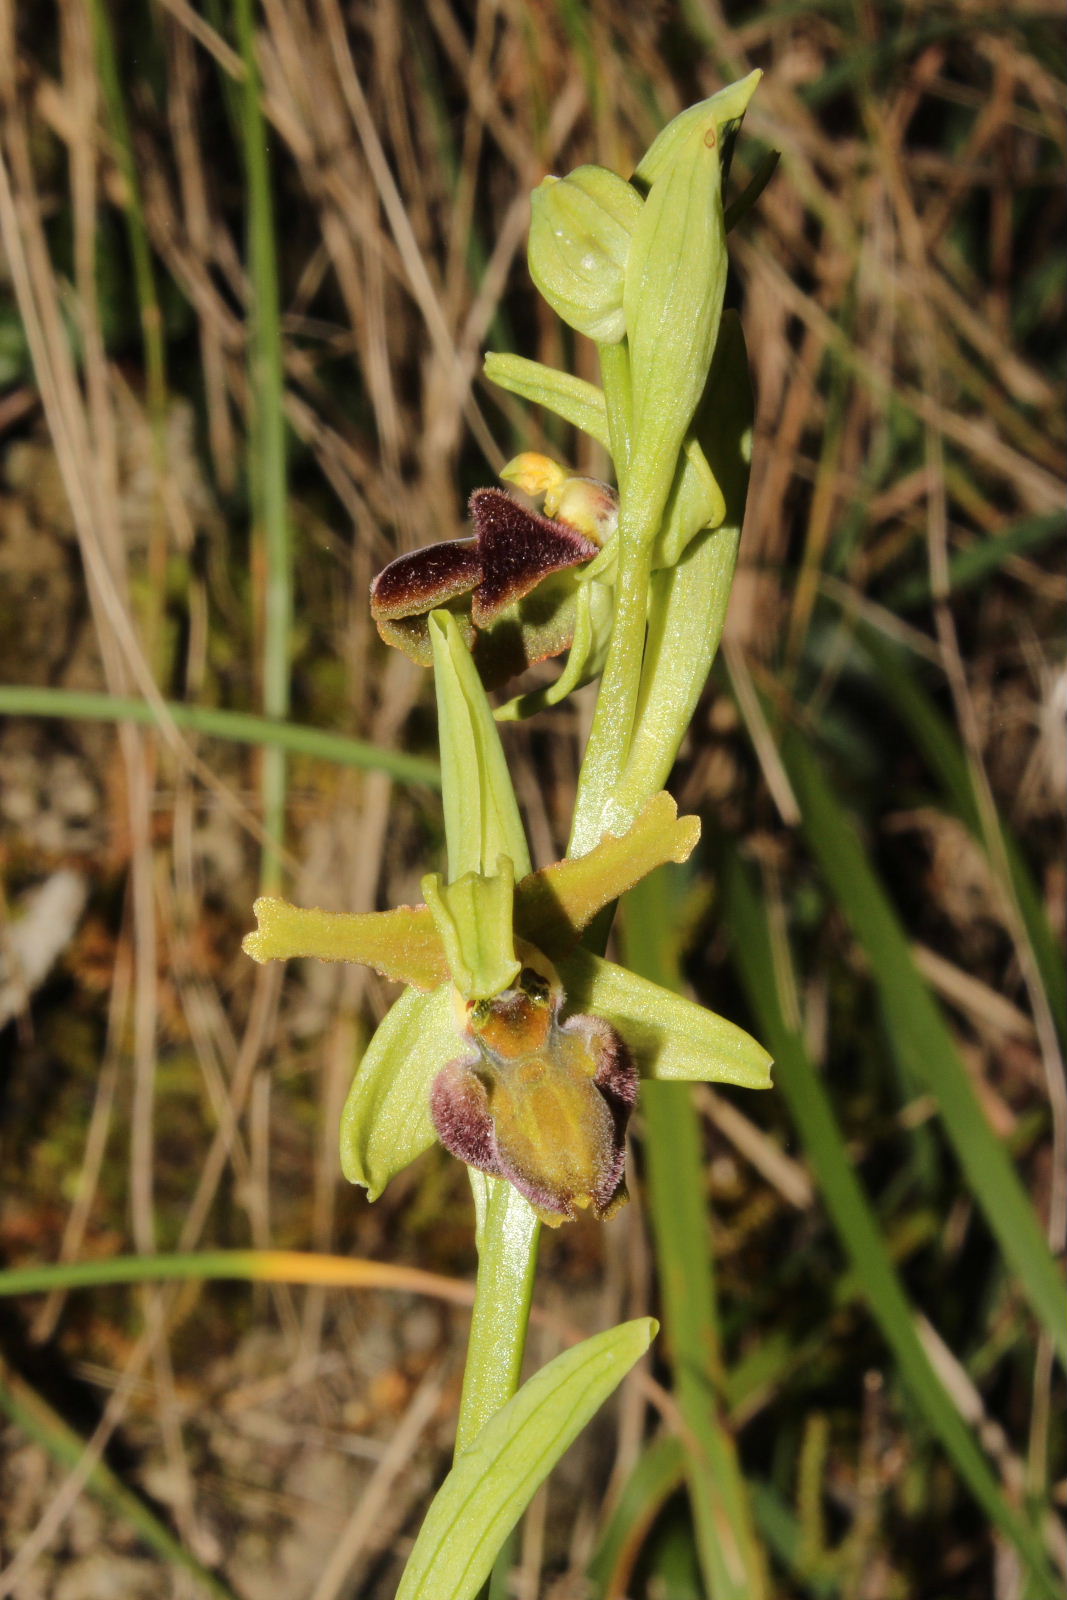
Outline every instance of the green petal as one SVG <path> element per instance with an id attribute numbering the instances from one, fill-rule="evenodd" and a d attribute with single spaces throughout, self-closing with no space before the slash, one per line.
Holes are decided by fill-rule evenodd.
<path id="1" fill-rule="evenodd" d="M 449 981 L 427 995 L 408 989 L 396 1001 L 376 1031 L 359 1066 L 343 1110 L 341 1122 L 341 1162 L 344 1175 L 351 1182 L 366 1186 L 371 1200 L 378 1197 L 388 1181 L 437 1141 L 429 1109 L 430 1088 L 436 1074 L 464 1048 L 456 1027 L 453 986 Z"/>
<path id="2" fill-rule="evenodd" d="M 518 876 L 526 875 L 530 866 L 528 848 L 499 736 L 485 690 L 451 613 L 438 610 L 430 614 L 429 629 L 433 653 L 438 713 L 445 829 L 451 882 L 469 872 L 493 875 L 501 855 L 510 859 Z"/>
<path id="3" fill-rule="evenodd" d="M 278 897 L 259 897 L 253 905 L 259 928 L 244 938 L 241 948 L 257 962 L 300 957 L 365 964 L 385 976 L 429 992 L 450 976 L 444 945 L 427 906 L 402 907 L 383 913 L 352 914 L 297 907 Z"/>
<path id="4" fill-rule="evenodd" d="M 489 381 L 517 396 L 552 411 L 597 441 L 606 449 L 610 449 L 610 438 L 603 390 L 587 381 L 537 362 L 508 353 L 487 352 L 484 359 L 484 372 Z"/>
<path id="5" fill-rule="evenodd" d="M 488 999 L 509 988 L 521 969 L 515 954 L 513 932 L 514 875 L 510 859 L 501 856 L 495 876 L 468 873 L 446 886 L 437 874 L 429 874 L 422 879 L 423 893 L 442 940 L 455 986 L 466 999 Z"/>
<path id="6" fill-rule="evenodd" d="M 650 801 L 628 831 L 619 838 L 608 833 L 584 856 L 560 861 L 524 879 L 516 893 L 516 925 L 521 935 L 550 955 L 567 950 L 597 913 L 661 864 L 687 861 L 700 835 L 699 819 L 691 816 L 679 818 L 675 801 L 663 790 Z"/>
<path id="7" fill-rule="evenodd" d="M 643 1074 L 658 1080 L 730 1082 L 753 1090 L 771 1087 L 771 1057 L 750 1035 L 733 1023 L 621 967 L 598 958 L 579 948 L 558 963 L 570 1011 L 589 1012 L 613 1024 L 633 1051 Z"/>

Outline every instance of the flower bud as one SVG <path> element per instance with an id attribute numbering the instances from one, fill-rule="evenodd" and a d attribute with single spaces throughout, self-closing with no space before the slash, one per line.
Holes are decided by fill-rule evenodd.
<path id="1" fill-rule="evenodd" d="M 617 493 L 607 484 L 599 480 L 574 474 L 546 493 L 544 505 L 545 515 L 574 529 L 601 546 L 617 531 L 619 502 Z"/>
<path id="2" fill-rule="evenodd" d="M 553 459 L 534 452 L 524 452 L 509 461 L 498 476 L 534 498 L 543 496 L 544 516 L 573 529 L 600 546 L 615 534 L 618 524 L 618 495 L 610 485 L 600 480 L 572 473 Z"/>
<path id="3" fill-rule="evenodd" d="M 623 286 L 631 236 L 641 211 L 642 201 L 631 184 L 607 169 L 586 164 L 564 178 L 547 177 L 533 193 L 528 258 L 532 279 L 550 306 L 571 327 L 601 343 L 616 343 L 624 336 Z"/>

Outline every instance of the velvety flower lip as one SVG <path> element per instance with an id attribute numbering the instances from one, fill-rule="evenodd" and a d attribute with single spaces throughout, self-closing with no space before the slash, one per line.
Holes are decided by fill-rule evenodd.
<path id="1" fill-rule="evenodd" d="M 466 646 L 475 652 L 485 681 L 499 684 L 535 662 L 568 650 L 574 637 L 574 595 L 558 588 L 535 595 L 543 581 L 593 560 L 601 546 L 572 524 L 528 509 L 504 490 L 489 487 L 475 490 L 468 505 L 475 531 L 475 538 L 441 542 L 398 557 L 377 575 L 371 584 L 371 612 L 382 638 L 425 667 L 432 663 L 427 617 L 434 608 L 453 606 L 469 595 L 470 614 L 456 617 Z"/>
<path id="2" fill-rule="evenodd" d="M 599 545 L 572 527 L 528 509 L 503 490 L 482 487 L 471 494 L 469 508 L 475 529 L 474 539 L 441 542 L 398 557 L 377 575 L 371 584 L 371 609 L 376 621 L 392 621 L 425 613 L 467 593 L 472 593 L 472 619 L 477 627 L 488 626 L 502 610 L 527 596 L 547 576 L 593 559 L 599 552 Z"/>
<path id="3" fill-rule="evenodd" d="M 430 1098 L 432 1122 L 443 1145 L 455 1156 L 484 1173 L 509 1180 L 550 1226 L 557 1226 L 588 1207 L 599 1220 L 613 1214 L 628 1198 L 624 1179 L 626 1127 L 637 1096 L 639 1070 L 620 1034 L 602 1018 L 578 1014 L 562 1019 L 565 996 L 558 975 L 540 953 L 531 951 L 513 987 L 492 999 L 468 1004 L 463 1035 L 471 1050 L 444 1065 L 433 1081 Z"/>
<path id="4" fill-rule="evenodd" d="M 525 508 L 505 492 L 491 487 L 473 491 L 469 507 L 477 532 L 477 543 L 482 562 L 482 577 L 472 597 L 472 621 L 479 627 L 488 625 L 503 609 L 528 595 L 545 577 L 593 559 L 599 552 L 599 546 L 571 527 Z"/>
<path id="5" fill-rule="evenodd" d="M 430 610 L 472 590 L 483 578 L 483 560 L 476 540 L 458 540 L 441 543 L 399 556 L 376 576 L 371 585 L 371 608 L 375 619 L 391 620 Z"/>

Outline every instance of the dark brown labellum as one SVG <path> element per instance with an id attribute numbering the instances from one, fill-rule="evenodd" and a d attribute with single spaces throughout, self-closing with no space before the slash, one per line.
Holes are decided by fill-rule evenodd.
<path id="1" fill-rule="evenodd" d="M 509 495 L 492 487 L 474 491 L 468 504 L 476 529 L 483 574 L 472 599 L 472 619 L 477 627 L 487 626 L 500 611 L 528 595 L 545 577 L 593 559 L 598 553 L 598 546 L 577 531 L 523 507 Z"/>

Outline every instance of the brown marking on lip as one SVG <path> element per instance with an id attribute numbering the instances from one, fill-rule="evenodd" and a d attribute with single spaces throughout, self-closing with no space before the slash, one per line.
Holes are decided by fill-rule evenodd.
<path id="1" fill-rule="evenodd" d="M 486 627 L 502 610 L 529 594 L 548 575 L 583 563 L 598 555 L 598 546 L 575 530 L 525 508 L 503 491 L 486 487 L 473 492 L 469 505 L 477 536 L 477 546 L 482 565 L 482 576 L 472 597 L 472 620 L 476 627 Z"/>
<path id="2" fill-rule="evenodd" d="M 476 539 L 438 543 L 397 557 L 378 574 L 371 584 L 371 610 L 375 620 L 387 620 L 425 613 L 473 589 L 482 579 L 483 565 Z"/>
<path id="3" fill-rule="evenodd" d="M 467 1007 L 467 1034 L 478 1054 L 453 1060 L 437 1074 L 431 1092 L 431 1116 L 444 1147 L 476 1169 L 509 1180 L 554 1227 L 590 1206 L 597 1217 L 610 1217 L 627 1198 L 624 1177 L 626 1127 L 637 1095 L 638 1077 L 635 1060 L 616 1030 L 602 1018 L 581 1014 L 560 1021 L 564 996 L 538 968 L 526 966 L 515 989 Z"/>

